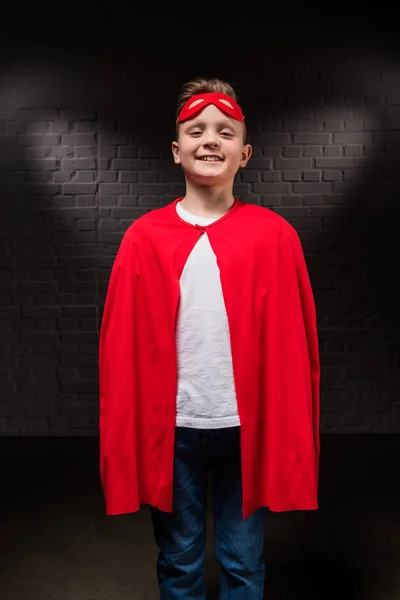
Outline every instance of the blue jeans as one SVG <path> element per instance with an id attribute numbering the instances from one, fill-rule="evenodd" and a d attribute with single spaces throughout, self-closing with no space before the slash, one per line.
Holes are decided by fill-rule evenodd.
<path id="1" fill-rule="evenodd" d="M 263 562 L 264 522 L 267 507 L 261 507 L 246 519 L 242 520 L 242 495 L 240 426 L 221 429 L 199 429 L 176 427 L 175 433 L 173 503 L 173 513 L 166 513 L 152 506 L 150 508 L 156 543 L 160 550 L 157 562 L 157 574 L 161 600 L 203 600 L 207 597 L 204 579 L 206 546 L 207 470 L 211 467 L 213 495 L 215 557 L 221 567 L 220 578 L 220 599 L 225 600 L 263 600 L 265 566 Z"/>

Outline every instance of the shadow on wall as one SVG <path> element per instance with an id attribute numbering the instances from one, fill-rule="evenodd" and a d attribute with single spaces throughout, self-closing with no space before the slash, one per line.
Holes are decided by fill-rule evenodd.
<path id="1" fill-rule="evenodd" d="M 346 417 L 346 425 L 358 427 L 360 431 L 398 431 L 400 417 L 393 412 L 400 385 L 399 371 L 400 325 L 398 311 L 400 301 L 396 275 L 400 252 L 395 233 L 399 215 L 400 117 L 400 48 L 387 42 L 378 47 L 373 39 L 340 40 L 341 44 L 326 44 L 317 53 L 315 39 L 293 51 L 283 44 L 277 48 L 274 56 L 255 52 L 252 74 L 241 82 L 247 97 L 255 98 L 250 110 L 255 123 L 262 123 L 269 112 L 283 127 L 274 131 L 275 137 L 266 135 L 266 153 L 275 153 L 267 146 L 276 144 L 278 153 L 312 158 L 311 172 L 300 172 L 300 186 L 294 172 L 293 188 L 301 206 L 309 207 L 307 213 L 300 209 L 300 217 L 292 216 L 288 219 L 297 229 L 302 240 L 315 293 L 322 351 L 322 399 L 327 401 L 321 410 L 337 412 L 330 421 L 338 432 L 343 424 L 341 413 L 355 411 Z M 279 135 L 290 133 L 292 146 L 281 148 Z M 271 128 L 271 120 L 267 118 L 266 128 Z M 251 75 L 258 72 L 257 81 Z M 282 211 L 274 205 L 273 210 Z"/>
<path id="2" fill-rule="evenodd" d="M 57 330 L 58 319 L 62 316 L 62 309 L 57 304 L 57 241 L 56 222 L 54 218 L 54 196 L 58 186 L 52 182 L 53 171 L 49 168 L 43 168 L 45 157 L 31 152 L 29 148 L 18 143 L 20 135 L 31 135 L 19 118 L 18 109 L 0 109 L 2 117 L 2 131 L 6 135 L 0 135 L 0 184 L 1 204 L 0 233 L 2 257 L 1 281 L 2 293 L 2 345 L 1 365 L 6 378 L 1 385 L 6 398 L 2 413 L 4 420 L 3 433 L 10 435 L 45 429 L 45 419 L 55 414 L 55 409 L 49 404 L 40 411 L 43 395 L 58 397 L 59 337 Z M 32 415 L 31 408 L 36 406 L 37 413 Z M 57 161 L 53 158 L 53 166 L 57 168 Z"/>
<path id="3" fill-rule="evenodd" d="M 101 91 L 93 108 L 90 92 L 75 75 L 57 73 L 57 66 L 31 59 L 27 65 L 21 61 L 1 77 L 0 110 L 3 135 L 0 135 L 0 189 L 1 205 L 0 234 L 2 242 L 2 271 L 3 327 L 1 335 L 5 344 L 1 362 L 6 374 L 3 390 L 6 394 L 2 411 L 2 435 L 90 435 L 97 432 L 97 349 L 99 308 L 97 223 L 98 207 L 97 144 L 98 104 L 107 104 L 107 94 Z M 92 94 L 96 97 L 96 80 L 92 80 Z"/>

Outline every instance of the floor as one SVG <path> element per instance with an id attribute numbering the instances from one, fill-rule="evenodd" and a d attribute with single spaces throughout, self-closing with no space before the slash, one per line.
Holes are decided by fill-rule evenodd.
<path id="1" fill-rule="evenodd" d="M 159 598 L 155 567 L 158 551 L 153 538 L 148 504 L 137 513 L 111 517 L 105 515 L 104 504 L 98 473 L 98 438 L 77 439 L 1 438 L 0 443 L 0 458 L 2 462 L 2 479 L 0 507 L 0 600 L 155 600 Z M 400 435 L 326 434 L 321 436 L 320 507 L 318 511 L 268 513 L 265 525 L 265 546 L 264 555 L 266 566 L 265 597 L 271 600 L 287 600 L 304 596 L 307 600 L 388 599 L 400 598 Z M 218 566 L 213 555 L 212 519 L 208 517 L 206 579 L 209 600 L 219 599 Z M 209 517 L 213 514 L 209 499 Z"/>

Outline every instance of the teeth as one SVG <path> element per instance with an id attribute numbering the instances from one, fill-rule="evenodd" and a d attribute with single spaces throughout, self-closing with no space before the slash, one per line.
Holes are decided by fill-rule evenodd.
<path id="1" fill-rule="evenodd" d="M 220 161 L 221 159 L 217 157 L 204 157 L 200 160 L 207 161 Z"/>

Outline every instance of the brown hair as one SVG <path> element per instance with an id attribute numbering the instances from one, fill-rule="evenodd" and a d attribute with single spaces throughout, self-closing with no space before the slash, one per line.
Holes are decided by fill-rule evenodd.
<path id="1" fill-rule="evenodd" d="M 201 93 L 220 92 L 232 97 L 237 102 L 237 94 L 234 88 L 229 82 L 216 78 L 196 77 L 183 85 L 177 99 L 176 122 L 176 133 L 177 139 L 179 130 L 178 117 L 184 105 L 191 96 Z M 246 137 L 246 127 L 244 124 L 244 138 L 243 142 L 245 143 Z"/>

